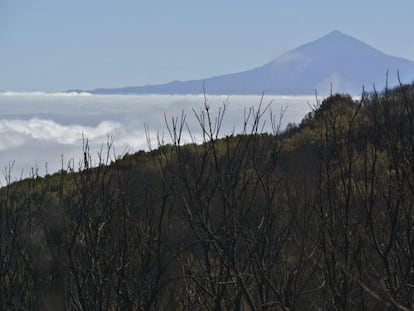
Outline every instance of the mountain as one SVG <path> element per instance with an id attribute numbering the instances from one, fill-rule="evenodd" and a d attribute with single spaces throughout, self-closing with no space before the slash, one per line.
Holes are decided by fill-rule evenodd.
<path id="1" fill-rule="evenodd" d="M 203 83 L 208 94 L 260 94 L 264 92 L 268 94 L 293 95 L 312 94 L 316 89 L 319 93 L 326 94 L 331 91 L 331 83 L 334 92 L 348 93 L 356 95 L 360 94 L 364 85 L 367 90 L 372 90 L 373 83 L 379 91 L 386 86 L 386 75 L 389 71 L 388 86 L 394 86 L 398 84 L 397 72 L 399 71 L 402 82 L 411 82 L 414 78 L 414 62 L 409 60 L 384 54 L 361 41 L 338 31 L 334 31 L 324 36 L 290 51 L 262 66 L 246 71 L 197 80 L 181 81 L 174 81 L 165 84 L 137 86 L 109 89 L 96 89 L 89 92 L 97 94 L 198 94 L 203 93 Z"/>

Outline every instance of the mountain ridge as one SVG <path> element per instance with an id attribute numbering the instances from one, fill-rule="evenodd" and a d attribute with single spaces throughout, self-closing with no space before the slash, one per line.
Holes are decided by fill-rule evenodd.
<path id="1" fill-rule="evenodd" d="M 283 95 L 297 95 L 312 94 L 315 90 L 321 93 L 330 93 L 332 86 L 335 91 L 357 95 L 361 93 L 363 87 L 381 89 L 385 87 L 388 73 L 388 86 L 395 86 L 399 83 L 398 72 L 402 82 L 411 82 L 414 78 L 414 61 L 386 54 L 374 48 L 362 41 L 339 31 L 335 30 L 317 39 L 290 50 L 259 67 L 239 72 L 213 76 L 208 78 L 182 81 L 177 80 L 162 84 L 151 84 L 140 86 L 130 86 L 118 88 L 98 88 L 88 92 L 95 94 L 202 94 L 205 90 L 208 94 L 227 95 L 235 94 L 244 95 L 255 95 L 260 93 Z"/>

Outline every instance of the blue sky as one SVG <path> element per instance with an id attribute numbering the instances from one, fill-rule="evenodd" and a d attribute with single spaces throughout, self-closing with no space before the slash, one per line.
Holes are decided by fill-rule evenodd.
<path id="1" fill-rule="evenodd" d="M 291 49 L 315 39 L 333 30 L 339 30 L 361 40 L 386 53 L 414 60 L 414 26 L 412 20 L 414 0 L 386 1 L 332 1 L 319 0 L 263 1 L 233 1 L 217 0 L 201 1 L 177 0 L 173 1 L 107 0 L 0 0 L 0 90 L 29 91 L 55 91 L 79 88 L 114 87 L 200 78 L 240 71 L 261 65 Z"/>

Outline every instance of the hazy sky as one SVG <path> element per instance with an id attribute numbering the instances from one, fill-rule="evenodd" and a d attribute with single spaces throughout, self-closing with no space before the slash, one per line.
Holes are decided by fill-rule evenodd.
<path id="1" fill-rule="evenodd" d="M 386 53 L 414 60 L 414 28 L 412 16 L 414 9 L 414 0 L 382 1 L 361 0 L 336 1 L 332 0 L 248 1 L 211 0 L 207 1 L 183 0 L 166 1 L 114 0 L 0 0 L 0 90 L 28 91 L 32 90 L 53 91 L 79 88 L 114 87 L 200 78 L 239 71 L 262 65 L 286 51 L 313 40 L 335 29 L 355 37 Z"/>

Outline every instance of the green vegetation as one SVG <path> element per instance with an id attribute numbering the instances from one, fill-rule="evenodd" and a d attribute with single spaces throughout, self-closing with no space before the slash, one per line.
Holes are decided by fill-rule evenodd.
<path id="1" fill-rule="evenodd" d="M 204 136 L 204 143 L 181 145 L 181 138 L 186 125 L 184 116 L 168 125 L 172 143 L 151 151 L 127 155 L 111 164 L 89 169 L 87 152 L 84 166 L 78 173 L 62 171 L 51 176 L 28 179 L 0 189 L 0 310 L 412 310 L 414 303 L 414 84 L 374 94 L 364 94 L 359 101 L 345 95 L 335 95 L 326 99 L 298 125 L 289 125 L 285 132 L 279 133 L 276 118 L 269 117 L 274 133 L 262 133 L 260 129 L 265 121 L 266 108 L 251 112 L 240 135 L 218 138 L 224 111 L 212 117 L 208 105 L 197 117 Z"/>

